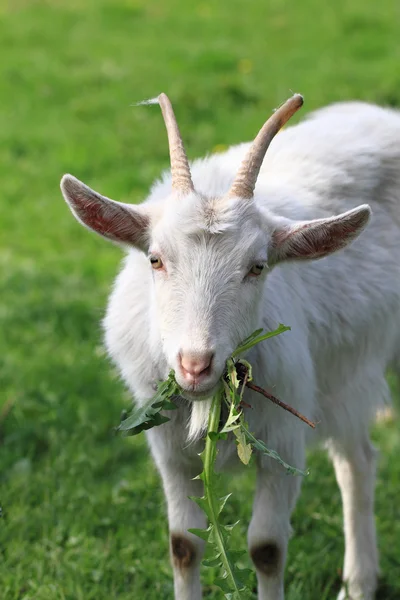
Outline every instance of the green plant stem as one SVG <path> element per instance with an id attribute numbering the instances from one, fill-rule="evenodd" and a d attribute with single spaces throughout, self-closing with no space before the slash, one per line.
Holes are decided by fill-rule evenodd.
<path id="1" fill-rule="evenodd" d="M 211 485 L 214 473 L 214 466 L 217 452 L 216 443 L 208 434 L 206 438 L 205 449 L 204 468 L 205 478 L 204 482 L 205 486 L 209 488 Z M 218 433 L 221 410 L 221 393 L 218 393 L 213 396 L 209 417 L 208 428 L 207 433 Z"/>
<path id="2" fill-rule="evenodd" d="M 205 490 L 205 496 L 209 509 L 209 519 L 213 527 L 213 533 L 216 544 L 220 553 L 220 558 L 225 569 L 228 581 L 237 595 L 237 599 L 240 600 L 240 593 L 227 556 L 224 541 L 220 529 L 220 524 L 218 519 L 219 513 L 219 506 L 214 492 L 215 486 L 214 482 L 215 472 L 214 468 L 217 452 L 217 442 L 215 437 L 207 435 L 206 439 L 204 455 L 204 476 L 203 481 Z M 218 393 L 213 396 L 209 417 L 208 428 L 208 433 L 218 433 L 222 402 L 221 393 Z"/>

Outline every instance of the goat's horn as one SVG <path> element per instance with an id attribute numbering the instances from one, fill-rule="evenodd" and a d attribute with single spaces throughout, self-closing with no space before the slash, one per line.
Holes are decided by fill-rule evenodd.
<path id="1" fill-rule="evenodd" d="M 162 93 L 158 98 L 167 131 L 169 146 L 172 180 L 172 188 L 179 192 L 188 193 L 194 190 L 188 161 L 181 136 L 171 103 L 166 94 Z"/>
<path id="2" fill-rule="evenodd" d="M 233 183 L 228 193 L 229 198 L 234 196 L 248 199 L 252 199 L 256 183 L 263 160 L 267 150 L 273 138 L 284 125 L 303 104 L 303 97 L 299 94 L 295 94 L 276 110 L 272 116 L 267 121 L 261 129 L 250 148 L 241 165 Z"/>

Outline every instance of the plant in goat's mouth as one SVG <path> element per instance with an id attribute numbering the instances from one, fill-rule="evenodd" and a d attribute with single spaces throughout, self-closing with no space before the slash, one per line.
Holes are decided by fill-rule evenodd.
<path id="1" fill-rule="evenodd" d="M 204 485 L 204 497 L 191 499 L 197 503 L 207 516 L 210 525 L 205 530 L 193 529 L 188 530 L 207 542 L 213 550 L 212 558 L 202 562 L 206 567 L 221 567 L 222 574 L 214 583 L 219 586 L 228 600 L 244 600 L 252 595 L 247 583 L 251 572 L 247 569 L 240 569 L 236 563 L 245 551 L 233 551 L 228 549 L 231 532 L 236 523 L 232 525 L 222 525 L 218 519 L 231 493 L 221 498 L 218 492 L 218 476 L 215 472 L 218 440 L 227 439 L 229 433 L 233 434 L 236 442 L 238 455 L 242 463 L 249 464 L 253 449 L 277 461 L 292 475 L 306 475 L 307 473 L 289 465 L 274 450 L 270 449 L 250 432 L 243 413 L 243 393 L 246 386 L 263 394 L 272 401 L 304 421 L 312 427 L 316 426 L 305 417 L 264 390 L 252 383 L 252 369 L 250 364 L 239 356 L 257 344 L 263 341 L 287 331 L 289 327 L 280 325 L 275 331 L 264 333 L 262 329 L 256 331 L 239 345 L 226 362 L 226 370 L 222 378 L 222 386 L 212 399 L 204 450 L 200 455 L 203 465 L 203 470 L 197 478 L 202 480 Z M 124 435 L 136 435 L 140 432 L 162 424 L 170 420 L 161 411 L 175 410 L 179 407 L 174 403 L 174 397 L 183 395 L 171 371 L 166 381 L 159 383 L 156 395 L 144 405 L 127 417 L 124 415 L 117 429 Z M 228 414 L 225 424 L 219 428 L 223 402 L 226 406 Z"/>

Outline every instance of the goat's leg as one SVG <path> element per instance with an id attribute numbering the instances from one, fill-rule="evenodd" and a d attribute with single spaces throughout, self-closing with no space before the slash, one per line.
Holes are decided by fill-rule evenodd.
<path id="1" fill-rule="evenodd" d="M 258 600 L 284 600 L 284 572 L 290 528 L 290 517 L 300 490 L 301 477 L 288 475 L 281 467 L 270 469 L 259 466 L 257 477 L 257 484 L 252 517 L 248 533 L 248 543 L 251 557 L 256 567 L 258 586 Z M 291 464 L 298 464 L 298 460 Z"/>
<path id="2" fill-rule="evenodd" d="M 341 491 L 343 506 L 345 542 L 345 552 L 343 576 L 344 586 L 339 595 L 339 600 L 373 600 L 377 586 L 378 564 L 378 556 L 374 516 L 374 500 L 376 452 L 366 433 L 364 439 L 344 443 L 335 440 L 329 444 L 330 453 L 334 466 L 337 480 Z"/>
<path id="3" fill-rule="evenodd" d="M 201 472 L 200 460 L 196 467 L 189 461 L 183 459 L 182 450 L 179 446 L 179 430 L 175 437 L 166 424 L 163 431 L 152 429 L 147 432 L 151 450 L 161 476 L 167 504 L 170 540 L 170 555 L 174 576 L 175 600 L 201 600 L 200 566 L 205 544 L 203 540 L 186 530 L 193 528 L 206 529 L 206 519 L 203 512 L 195 502 L 189 499 L 190 496 L 201 497 L 203 493 L 203 484 L 201 480 L 192 479 Z"/>
<path id="4" fill-rule="evenodd" d="M 200 600 L 202 596 L 200 580 L 200 564 L 204 549 L 204 543 L 202 539 L 186 531 L 191 528 L 205 529 L 206 525 L 204 514 L 195 502 L 189 499 L 189 496 L 203 496 L 202 482 L 198 480 L 191 480 L 195 473 L 189 473 L 185 470 L 179 470 L 175 468 L 162 472 L 163 483 L 168 506 L 168 516 L 170 536 L 170 553 L 174 576 L 175 600 Z"/>

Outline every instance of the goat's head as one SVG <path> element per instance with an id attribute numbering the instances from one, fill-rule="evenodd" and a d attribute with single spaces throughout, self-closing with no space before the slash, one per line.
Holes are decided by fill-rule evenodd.
<path id="1" fill-rule="evenodd" d="M 154 304 L 152 314 L 157 321 L 167 367 L 175 370 L 177 380 L 191 399 L 209 396 L 220 378 L 227 358 L 237 345 L 258 326 L 259 305 L 265 278 L 276 264 L 283 261 L 321 258 L 343 247 L 357 237 L 369 220 L 370 210 L 366 204 L 335 217 L 304 222 L 293 222 L 262 211 L 253 200 L 255 184 L 266 151 L 273 137 L 303 103 L 301 95 L 294 95 L 272 115 L 259 132 L 242 164 L 229 192 L 223 198 L 207 197 L 195 191 L 186 154 L 171 105 L 167 97 L 163 94 L 158 98 L 167 128 L 171 161 L 172 187 L 170 195 L 162 201 L 138 206 L 118 203 L 98 194 L 70 175 L 64 175 L 61 184 L 62 192 L 74 215 L 82 224 L 106 238 L 122 245 L 139 249 L 148 256 L 149 283 L 152 287 L 151 300 Z"/>

